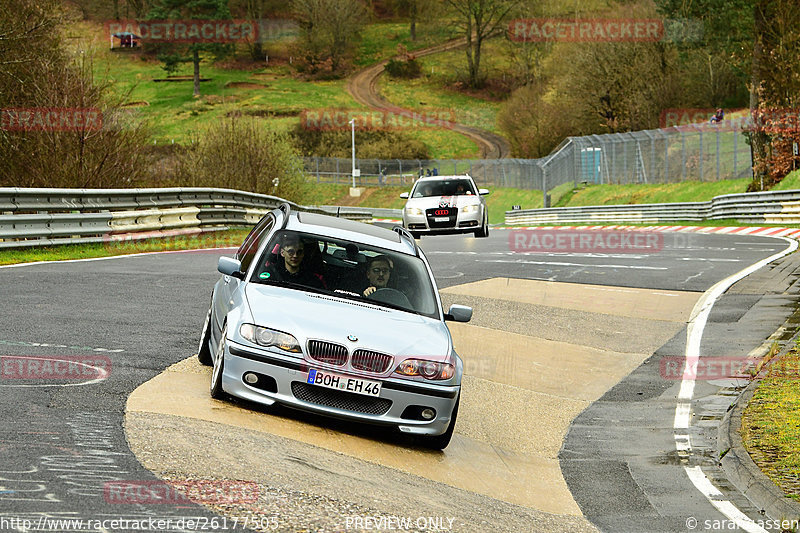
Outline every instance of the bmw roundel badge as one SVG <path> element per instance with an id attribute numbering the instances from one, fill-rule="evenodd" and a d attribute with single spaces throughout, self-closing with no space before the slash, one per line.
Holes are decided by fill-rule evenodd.
<path id="1" fill-rule="evenodd" d="M 348 335 L 347 339 L 352 342 L 354 342 L 358 341 L 358 338 L 354 335 Z"/>

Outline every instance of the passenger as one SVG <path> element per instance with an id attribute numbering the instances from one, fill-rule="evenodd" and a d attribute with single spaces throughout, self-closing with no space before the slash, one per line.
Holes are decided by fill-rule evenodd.
<path id="1" fill-rule="evenodd" d="M 258 277 L 265 279 L 295 283 L 315 288 L 324 289 L 325 285 L 322 274 L 313 272 L 305 258 L 305 245 L 298 235 L 286 234 L 280 238 L 279 258 L 277 262 L 269 264 L 264 272 Z"/>

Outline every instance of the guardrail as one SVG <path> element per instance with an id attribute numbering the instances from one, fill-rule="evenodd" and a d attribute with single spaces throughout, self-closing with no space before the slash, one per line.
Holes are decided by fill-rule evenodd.
<path id="1" fill-rule="evenodd" d="M 734 194 L 718 196 L 707 202 L 593 206 L 505 211 L 505 222 L 509 225 L 525 225 L 621 222 L 646 223 L 662 223 L 684 221 L 697 221 L 731 219 L 751 224 L 800 224 L 800 190 Z"/>
<path id="2" fill-rule="evenodd" d="M 107 242 L 126 239 L 149 238 L 220 230 L 232 226 L 246 226 L 254 224 L 268 211 L 287 201 L 278 197 L 227 189 L 205 188 L 131 189 L 54 189 L 0 188 L 0 249 L 63 244 Z M 342 208 L 338 216 L 358 220 L 371 220 L 373 216 L 371 210 L 358 208 Z M 335 209 L 310 207 L 288 202 L 293 209 L 337 215 Z"/>

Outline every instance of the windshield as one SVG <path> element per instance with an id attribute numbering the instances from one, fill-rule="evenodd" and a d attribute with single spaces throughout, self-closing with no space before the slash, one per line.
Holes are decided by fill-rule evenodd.
<path id="1" fill-rule="evenodd" d="M 452 179 L 450 180 L 430 180 L 417 182 L 411 197 L 417 198 L 439 196 L 478 195 L 470 179 Z"/>
<path id="2" fill-rule="evenodd" d="M 424 262 L 419 258 L 357 243 L 310 234 L 285 230 L 274 233 L 258 262 L 251 281 L 257 283 L 272 284 L 324 293 L 351 299 L 366 300 L 375 304 L 411 312 L 434 318 L 439 318 L 434 290 Z"/>

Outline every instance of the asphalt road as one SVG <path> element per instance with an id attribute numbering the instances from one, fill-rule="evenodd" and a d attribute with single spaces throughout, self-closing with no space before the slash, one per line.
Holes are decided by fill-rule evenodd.
<path id="1" fill-rule="evenodd" d="M 188 504 L 119 503 L 109 492 L 109 481 L 155 481 L 155 477 L 138 463 L 127 446 L 122 425 L 126 395 L 167 367 L 195 352 L 197 339 L 216 275 L 215 266 L 219 251 L 146 255 L 105 260 L 0 268 L 0 300 L 5 310 L 0 320 L 0 355 L 4 356 L 0 395 L 4 422 L 0 431 L 0 531 L 13 531 L 43 525 L 42 518 L 128 519 L 171 518 L 173 530 L 207 530 L 213 515 L 200 506 Z M 682 531 L 689 511 L 699 518 L 724 519 L 687 481 L 675 458 L 670 422 L 675 410 L 663 394 L 671 385 L 657 379 L 657 360 L 652 360 L 621 383 L 577 419 L 561 453 L 562 469 L 578 504 L 587 517 L 604 530 Z M 489 239 L 454 236 L 421 239 L 421 245 L 428 255 L 441 288 L 494 277 L 503 277 L 703 292 L 718 281 L 786 247 L 783 242 L 768 238 L 716 235 L 665 235 L 662 250 L 648 254 L 522 254 L 509 252 L 509 231 L 493 231 Z M 722 299 L 715 309 L 703 347 L 713 353 L 748 352 L 763 342 L 792 311 L 793 298 L 777 295 L 765 300 L 756 283 Z M 43 364 L 48 359 L 68 358 L 108 369 L 109 377 L 94 384 L 77 381 L 55 383 L 32 379 L 10 379 L 7 364 L 30 364 L 30 357 Z M 655 356 L 680 354 L 685 334 L 679 334 Z M 135 530 L 96 522 L 98 532 Z M 746 512 L 753 512 L 731 489 L 731 498 Z M 197 516 L 195 524 L 176 520 Z M 63 525 L 49 530 L 70 531 Z"/>

